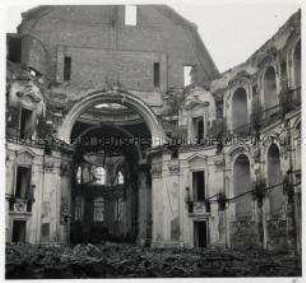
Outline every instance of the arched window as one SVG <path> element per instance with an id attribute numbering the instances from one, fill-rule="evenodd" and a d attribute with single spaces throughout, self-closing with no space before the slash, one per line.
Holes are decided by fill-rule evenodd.
<path id="1" fill-rule="evenodd" d="M 248 128 L 246 125 L 248 120 L 247 99 L 247 94 L 245 89 L 243 88 L 238 88 L 233 95 L 232 100 L 232 129 L 236 132 L 245 132 Z"/>
<path id="2" fill-rule="evenodd" d="M 124 183 L 124 175 L 120 172 L 122 171 L 119 171 L 117 177 L 117 182 L 119 185 L 123 185 Z"/>
<path id="3" fill-rule="evenodd" d="M 95 183 L 101 185 L 105 185 L 106 183 L 106 170 L 102 167 L 97 167 L 94 172 L 95 174 L 95 179 L 96 179 Z"/>
<path id="4" fill-rule="evenodd" d="M 283 188 L 281 185 L 277 186 L 275 185 L 281 184 L 282 178 L 281 179 L 280 160 L 279 148 L 276 144 L 272 144 L 269 149 L 268 154 L 268 186 L 275 186 L 277 187 L 272 188 L 269 190 L 270 210 L 271 215 L 279 215 L 282 211 L 283 196 L 282 189 Z"/>
<path id="5" fill-rule="evenodd" d="M 294 88 L 297 88 L 301 86 L 301 41 L 300 43 L 299 41 L 294 50 L 293 57 L 293 70 Z"/>
<path id="6" fill-rule="evenodd" d="M 77 184 L 80 184 L 82 181 L 82 169 L 79 165 L 76 176 L 76 180 Z"/>
<path id="7" fill-rule="evenodd" d="M 277 94 L 276 81 L 276 76 L 275 69 L 271 66 L 265 71 L 264 80 L 264 99 L 265 117 L 269 117 L 272 114 L 278 111 L 278 105 L 279 103 Z"/>
<path id="8" fill-rule="evenodd" d="M 234 192 L 237 197 L 235 200 L 236 208 L 236 217 L 247 216 L 251 216 L 251 195 L 252 194 L 248 193 L 244 195 L 241 195 L 245 193 L 251 189 L 250 163 L 248 157 L 244 154 L 240 154 L 236 159 L 234 163 L 233 174 L 233 180 Z M 238 197 L 239 195 L 243 196 Z"/>

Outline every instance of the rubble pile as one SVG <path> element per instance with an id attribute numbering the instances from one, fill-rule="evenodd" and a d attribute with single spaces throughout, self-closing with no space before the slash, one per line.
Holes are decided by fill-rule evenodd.
<path id="1" fill-rule="evenodd" d="M 125 244 L 106 243 L 102 245 L 83 244 L 72 247 L 56 245 L 32 245 L 28 244 L 18 245 L 8 244 L 6 248 L 6 279 L 30 279 L 47 278 L 51 279 L 86 278 L 142 278 L 147 277 L 151 278 L 162 277 L 206 277 L 273 276 L 301 276 L 301 258 L 293 254 L 262 251 L 237 251 L 222 249 L 160 248 L 153 249 Z"/>

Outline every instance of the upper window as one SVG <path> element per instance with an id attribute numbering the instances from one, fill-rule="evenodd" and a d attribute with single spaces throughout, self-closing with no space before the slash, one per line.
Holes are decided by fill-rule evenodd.
<path id="1" fill-rule="evenodd" d="M 64 57 L 64 81 L 69 81 L 71 76 L 71 57 Z"/>
<path id="2" fill-rule="evenodd" d="M 245 133 L 247 130 L 248 113 L 247 106 L 247 94 L 245 89 L 241 87 L 234 92 L 232 99 L 232 127 L 233 131 L 240 133 Z"/>
<path id="3" fill-rule="evenodd" d="M 191 66 L 184 66 L 184 87 L 188 86 L 192 84 L 192 71 L 193 67 Z"/>
<path id="4" fill-rule="evenodd" d="M 137 6 L 135 5 L 125 5 L 125 25 L 137 26 Z"/>
<path id="5" fill-rule="evenodd" d="M 278 101 L 276 85 L 276 75 L 275 70 L 271 65 L 266 71 L 264 77 L 264 96 L 265 112 L 266 116 L 269 116 L 277 111 Z"/>
<path id="6" fill-rule="evenodd" d="M 154 63 L 154 87 L 157 88 L 160 86 L 160 65 L 157 61 L 157 63 Z"/>

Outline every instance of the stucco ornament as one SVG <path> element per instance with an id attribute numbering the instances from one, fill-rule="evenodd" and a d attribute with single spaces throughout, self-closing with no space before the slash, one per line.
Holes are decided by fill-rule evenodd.
<path id="1" fill-rule="evenodd" d="M 46 106 L 44 102 L 43 96 L 40 89 L 33 80 L 17 80 L 12 82 L 10 87 L 9 96 L 8 100 L 9 106 L 14 106 L 16 107 L 21 106 L 29 109 L 36 112 L 37 116 L 45 116 L 46 112 Z"/>
<path id="2" fill-rule="evenodd" d="M 189 91 L 191 92 L 186 93 L 186 95 L 184 107 L 186 110 L 192 110 L 192 111 L 198 107 L 205 110 L 210 117 L 215 117 L 216 113 L 216 107 L 214 98 L 210 92 L 205 89 L 201 87 L 196 87 L 193 89 Z"/>
<path id="3" fill-rule="evenodd" d="M 203 89 L 199 88 L 195 88 L 186 93 L 187 94 L 185 100 L 185 108 L 191 108 L 196 105 L 201 104 L 205 102 L 207 102 L 206 91 Z"/>

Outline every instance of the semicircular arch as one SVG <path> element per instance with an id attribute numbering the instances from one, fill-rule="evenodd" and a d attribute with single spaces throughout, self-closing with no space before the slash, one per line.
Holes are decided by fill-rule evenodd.
<path id="1" fill-rule="evenodd" d="M 58 130 L 58 138 L 68 143 L 71 143 L 70 137 L 72 129 L 75 123 L 81 114 L 87 109 L 95 105 L 103 103 L 115 103 L 129 107 L 133 109 L 143 118 L 151 133 L 152 143 L 152 147 L 157 146 L 162 144 L 165 139 L 165 135 L 163 129 L 154 113 L 151 108 L 147 105 L 140 99 L 131 94 L 126 92 L 114 91 L 109 91 L 107 92 L 96 92 L 89 95 L 80 100 L 74 104 L 65 117 L 61 125 Z"/>

